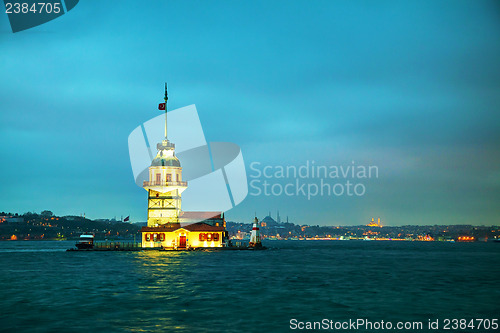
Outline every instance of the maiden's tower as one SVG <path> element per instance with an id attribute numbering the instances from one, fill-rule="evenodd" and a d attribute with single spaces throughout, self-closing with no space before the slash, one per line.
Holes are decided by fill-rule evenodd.
<path id="1" fill-rule="evenodd" d="M 158 247 L 180 249 L 207 247 L 222 247 L 227 239 L 224 215 L 219 212 L 185 212 L 181 211 L 182 193 L 188 186 L 188 182 L 183 181 L 181 161 L 175 156 L 175 144 L 169 141 L 167 134 L 167 102 L 168 98 L 166 84 L 164 102 L 159 105 L 159 110 L 165 110 L 165 138 L 157 146 L 157 153 L 149 168 L 149 180 L 143 182 L 143 187 L 148 193 L 147 226 L 141 229 L 142 237 L 142 247 L 147 248 Z"/>

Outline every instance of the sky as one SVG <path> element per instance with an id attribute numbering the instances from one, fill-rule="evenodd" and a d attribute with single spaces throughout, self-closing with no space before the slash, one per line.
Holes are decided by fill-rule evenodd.
<path id="1" fill-rule="evenodd" d="M 135 184 L 128 153 L 128 136 L 135 127 L 158 115 L 157 104 L 162 101 L 164 81 L 169 81 L 169 110 L 195 104 L 208 142 L 233 142 L 241 147 L 249 182 L 257 177 L 251 166 L 301 166 L 308 162 L 326 166 L 371 165 L 378 167 L 378 178 L 353 180 L 364 185 L 365 193 L 360 196 L 255 195 L 254 189 L 241 204 L 226 212 L 227 221 L 252 222 L 255 212 L 260 219 L 270 212 L 297 224 L 322 225 L 364 225 L 373 217 L 380 217 L 384 225 L 437 224 L 499 225 L 500 221 L 500 7 L 497 1 L 111 1 L 81 1 L 74 9 L 59 18 L 29 30 L 12 33 L 5 13 L 0 14 L 0 211 L 19 212 L 51 210 L 57 215 L 85 215 L 90 218 L 118 218 L 129 215 L 132 222 L 146 221 L 147 193 Z M 267 181 L 284 185 L 297 180 L 272 178 Z"/>

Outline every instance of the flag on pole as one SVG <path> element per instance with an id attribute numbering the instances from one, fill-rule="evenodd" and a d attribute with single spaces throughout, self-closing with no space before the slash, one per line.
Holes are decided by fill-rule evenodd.
<path id="1" fill-rule="evenodd" d="M 166 104 L 167 103 L 159 103 L 158 108 L 160 110 L 165 110 Z"/>
<path id="2" fill-rule="evenodd" d="M 122 221 L 127 222 L 129 221 L 129 217 L 131 216 L 128 216 Z"/>

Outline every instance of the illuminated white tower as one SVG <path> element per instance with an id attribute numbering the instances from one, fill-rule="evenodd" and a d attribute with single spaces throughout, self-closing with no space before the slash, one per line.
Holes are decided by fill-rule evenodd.
<path id="1" fill-rule="evenodd" d="M 175 155 L 175 145 L 168 140 L 167 135 L 167 101 L 168 99 L 166 83 L 165 85 L 165 95 L 164 99 L 165 119 L 165 138 L 162 142 L 157 144 L 158 151 L 149 168 L 149 181 L 144 181 L 143 186 L 148 192 L 148 216 L 147 223 L 148 227 L 153 227 L 170 223 L 178 223 L 181 210 L 181 194 L 187 187 L 187 182 L 182 181 L 182 168 L 179 160 Z"/>

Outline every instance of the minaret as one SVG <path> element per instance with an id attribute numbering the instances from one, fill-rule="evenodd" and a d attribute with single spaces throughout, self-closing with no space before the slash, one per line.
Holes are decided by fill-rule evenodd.
<path id="1" fill-rule="evenodd" d="M 175 145 L 168 140 L 167 135 L 167 102 L 168 98 L 167 91 L 167 86 L 165 82 L 165 94 L 164 98 L 165 104 L 165 138 L 162 142 L 157 144 L 158 151 L 149 168 L 149 181 L 144 181 L 143 186 L 148 192 L 148 218 L 147 223 L 148 227 L 153 227 L 169 223 L 178 223 L 181 210 L 181 194 L 187 187 L 187 182 L 182 181 L 182 168 L 180 162 L 175 155 Z"/>
<path id="2" fill-rule="evenodd" d="M 281 223 L 280 215 L 279 214 L 279 209 L 277 212 L 277 223 Z"/>

